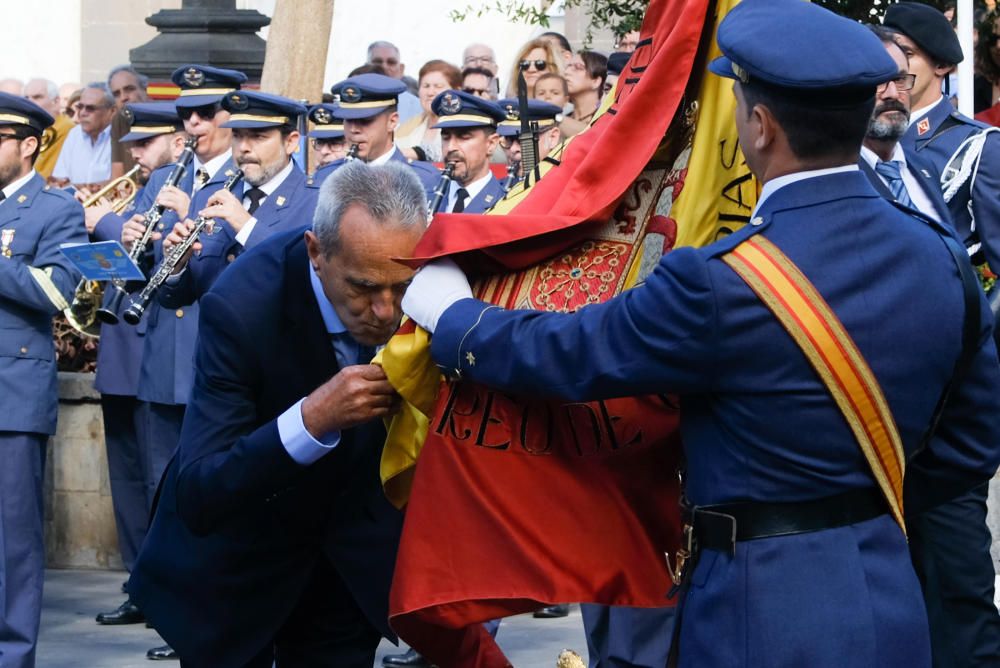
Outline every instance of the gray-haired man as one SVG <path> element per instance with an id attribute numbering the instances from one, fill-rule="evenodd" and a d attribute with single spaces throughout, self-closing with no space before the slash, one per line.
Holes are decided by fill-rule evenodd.
<path id="1" fill-rule="evenodd" d="M 425 227 L 426 205 L 423 188 L 406 164 L 372 166 L 356 163 L 342 167 L 322 185 L 312 228 L 274 236 L 236 261 L 203 297 L 195 379 L 175 460 L 168 467 L 160 503 L 128 586 L 134 600 L 187 666 L 298 666 L 371 667 L 380 637 L 394 638 L 387 622 L 389 589 L 401 522 L 401 515 L 386 502 L 377 473 L 384 433 L 380 418 L 391 412 L 397 400 L 380 367 L 368 364 L 375 347 L 388 341 L 401 319 L 400 300 L 413 272 L 390 258 L 410 254 Z"/>
<path id="2" fill-rule="evenodd" d="M 136 163 L 127 147 L 121 143 L 121 138 L 129 132 L 130 121 L 123 111 L 127 103 L 135 103 L 148 101 L 147 88 L 149 79 L 130 65 L 118 65 L 109 72 L 107 83 L 116 105 L 116 111 L 111 126 L 111 157 L 112 167 L 111 176 L 115 178 L 124 174 L 133 168 Z"/>
<path id="3" fill-rule="evenodd" d="M 110 126 L 115 110 L 115 100 L 106 84 L 102 82 L 92 82 L 85 87 L 81 95 L 78 116 L 79 124 L 69 132 L 52 173 L 52 178 L 61 182 L 80 185 L 104 183 L 111 177 L 111 155 Z"/>

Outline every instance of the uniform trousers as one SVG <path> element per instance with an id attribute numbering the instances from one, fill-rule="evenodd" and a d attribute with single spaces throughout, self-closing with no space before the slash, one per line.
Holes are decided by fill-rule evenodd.
<path id="1" fill-rule="evenodd" d="M 36 433 L 0 432 L 0 540 L 0 665 L 4 668 L 31 668 L 34 664 L 40 618 L 45 562 L 43 531 L 43 476 L 48 436 Z"/>
<path id="2" fill-rule="evenodd" d="M 298 603 L 273 640 L 244 668 L 271 668 L 272 664 L 279 668 L 372 668 L 381 635 L 369 622 L 338 574 L 326 558 L 321 558 Z M 181 668 L 199 668 L 204 665 L 194 657 L 181 657 Z"/>
<path id="3" fill-rule="evenodd" d="M 140 446 L 140 431 L 145 428 L 146 415 L 146 405 L 133 396 L 102 394 L 101 399 L 109 473 L 109 478 L 120 552 L 126 570 L 131 572 L 143 539 L 148 528 L 149 502 L 147 491 L 147 465 L 143 450 Z"/>
<path id="4" fill-rule="evenodd" d="M 934 668 L 954 667 L 971 668 L 1000 665 L 1000 616 L 994 603 L 995 574 L 990 554 L 991 534 L 986 523 L 988 484 L 983 484 L 973 490 L 907 520 L 911 556 L 923 590 L 930 628 L 933 663 Z"/>
<path id="5" fill-rule="evenodd" d="M 589 604 L 580 604 L 588 646 L 589 668 L 662 668 L 666 666 L 671 644 L 676 608 L 643 608 Z"/>
<path id="6" fill-rule="evenodd" d="M 146 402 L 144 407 L 145 425 L 141 432 L 146 500 L 146 510 L 147 514 L 151 511 L 159 484 L 165 470 L 178 445 L 186 406 Z"/>

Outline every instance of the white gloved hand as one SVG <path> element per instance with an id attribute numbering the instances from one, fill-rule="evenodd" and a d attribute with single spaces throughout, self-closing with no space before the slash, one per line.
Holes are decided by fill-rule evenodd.
<path id="1" fill-rule="evenodd" d="M 454 303 L 473 296 L 468 280 L 463 272 L 452 260 L 446 258 L 434 261 L 422 267 L 415 275 L 402 300 L 402 308 L 405 314 L 428 332 L 433 333 L 442 314 Z"/>

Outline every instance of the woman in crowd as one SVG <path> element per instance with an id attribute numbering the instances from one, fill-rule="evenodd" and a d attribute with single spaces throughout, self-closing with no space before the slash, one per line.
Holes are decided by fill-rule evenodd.
<path id="1" fill-rule="evenodd" d="M 412 159 L 427 160 L 433 162 L 441 162 L 443 157 L 441 152 L 440 131 L 432 127 L 438 119 L 431 109 L 431 104 L 435 97 L 444 90 L 460 88 L 462 84 L 461 71 L 455 66 L 443 60 L 431 60 L 424 64 L 419 71 L 418 86 L 418 95 L 423 112 L 402 124 L 396 134 L 396 143 L 406 156 Z"/>
<path id="2" fill-rule="evenodd" d="M 537 38 L 526 43 L 519 50 L 514 60 L 508 80 L 507 97 L 517 97 L 518 72 L 523 72 L 530 96 L 535 83 L 542 74 L 549 73 L 563 74 L 564 66 L 563 59 L 557 52 L 550 42 L 541 38 Z"/>
<path id="3" fill-rule="evenodd" d="M 571 118 L 584 124 L 590 124 L 600 104 L 607 72 L 607 57 L 594 51 L 581 51 L 575 54 L 567 67 L 566 78 L 572 103 L 574 107 Z"/>

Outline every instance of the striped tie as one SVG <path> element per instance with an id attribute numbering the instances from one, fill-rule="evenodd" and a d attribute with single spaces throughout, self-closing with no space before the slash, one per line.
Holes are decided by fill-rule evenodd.
<path id="1" fill-rule="evenodd" d="M 901 162 L 893 160 L 891 161 L 878 161 L 874 169 L 885 181 L 897 202 L 904 206 L 913 208 L 913 203 L 906 189 L 901 173 Z"/>

